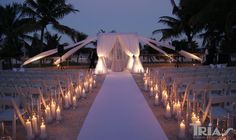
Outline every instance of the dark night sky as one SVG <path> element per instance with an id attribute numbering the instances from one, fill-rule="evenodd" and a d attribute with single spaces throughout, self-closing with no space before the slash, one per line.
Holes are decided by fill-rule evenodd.
<path id="1" fill-rule="evenodd" d="M 116 30 L 118 32 L 133 32 L 137 33 L 146 37 L 152 37 L 152 31 L 160 28 L 164 27 L 162 24 L 158 23 L 159 17 L 166 15 L 171 15 L 171 11 L 172 9 L 171 5 L 170 0 L 68 0 L 67 2 L 73 4 L 75 8 L 80 10 L 80 12 L 75 14 L 71 14 L 65 17 L 61 22 L 61 23 L 74 28 L 79 31 L 83 32 L 91 36 L 95 36 L 99 29 L 102 29 L 106 31 Z M 19 2 L 23 2 L 23 0 L 0 0 L 0 3 L 3 4 L 11 3 L 13 1 Z M 65 36 L 63 36 L 63 41 L 72 42 Z M 161 35 L 155 35 L 156 38 L 159 39 Z"/>

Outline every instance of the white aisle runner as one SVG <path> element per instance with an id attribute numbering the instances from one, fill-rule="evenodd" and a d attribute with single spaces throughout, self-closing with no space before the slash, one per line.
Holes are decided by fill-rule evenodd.
<path id="1" fill-rule="evenodd" d="M 94 102 L 82 127 L 79 135 L 77 140 L 166 140 L 167 138 L 159 123 L 156 119 L 135 82 L 132 76 L 129 72 L 113 72 L 107 75 L 102 87 L 97 96 Z"/>

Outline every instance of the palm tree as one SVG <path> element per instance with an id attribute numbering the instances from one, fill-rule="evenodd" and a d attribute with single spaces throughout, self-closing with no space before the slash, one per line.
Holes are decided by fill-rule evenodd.
<path id="1" fill-rule="evenodd" d="M 208 1 L 200 0 L 202 1 L 194 0 L 189 0 L 189 4 L 190 3 L 194 2 L 195 7 L 198 7 L 198 12 L 194 15 L 190 21 L 191 23 L 196 24 L 200 24 L 204 27 L 204 31 L 202 35 L 201 36 L 204 40 L 204 44 L 207 46 L 211 45 L 213 46 L 217 46 L 222 48 L 234 46 L 235 40 L 236 12 L 236 4 L 234 0 L 229 0 L 225 1 L 219 0 L 206 0 Z"/>
<path id="2" fill-rule="evenodd" d="M 186 7 L 183 6 L 181 2 L 180 2 L 179 6 L 177 6 L 174 0 L 171 0 L 172 6 L 173 4 L 173 9 L 172 14 L 173 12 L 174 17 L 168 16 L 164 16 L 160 17 L 159 23 L 161 23 L 166 25 L 169 27 L 162 29 L 158 29 L 154 31 L 153 30 L 153 34 L 162 33 L 162 37 L 161 40 L 165 40 L 171 38 L 176 38 L 182 36 L 183 33 L 187 38 L 187 40 L 189 44 L 190 47 L 193 42 L 194 42 L 193 39 L 196 35 L 201 29 L 198 25 L 194 25 L 189 22 L 192 16 L 191 12 L 186 12 Z"/>
<path id="3" fill-rule="evenodd" d="M 59 21 L 61 19 L 72 12 L 74 13 L 79 11 L 78 10 L 73 8 L 74 7 L 70 4 L 66 4 L 66 0 L 26 0 L 24 4 L 24 8 L 25 7 L 23 11 L 24 15 L 30 16 L 32 18 L 36 19 L 37 21 L 36 25 L 40 28 L 41 35 L 40 38 L 42 44 L 43 44 L 44 36 L 45 29 L 46 29 L 48 25 L 52 25 L 53 28 L 61 33 L 71 36 L 75 35 L 78 32 L 73 29 L 67 26 L 60 24 Z M 41 48 L 41 52 L 43 49 L 44 48 Z"/>
<path id="4" fill-rule="evenodd" d="M 21 10 L 22 6 L 19 4 L 13 3 L 12 5 L 0 6 L 0 33 L 1 43 L 0 54 L 1 58 L 0 59 L 5 59 L 11 66 L 11 58 L 18 58 L 22 53 L 21 48 L 28 43 L 24 40 L 26 39 L 30 39 L 32 38 L 26 34 L 35 31 L 36 27 L 34 25 L 35 21 L 33 19 L 25 17 L 21 15 Z"/>
<path id="5" fill-rule="evenodd" d="M 77 33 L 72 36 L 71 35 L 71 40 L 75 43 L 83 40 L 87 38 L 88 36 L 85 34 L 81 32 L 79 32 Z"/>

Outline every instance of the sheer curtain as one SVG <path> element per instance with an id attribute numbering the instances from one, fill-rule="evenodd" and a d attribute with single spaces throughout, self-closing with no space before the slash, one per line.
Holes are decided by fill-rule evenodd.
<path id="1" fill-rule="evenodd" d="M 131 71 L 136 73 L 139 72 L 143 72 L 144 70 L 139 58 L 140 53 L 138 36 L 135 34 L 119 34 L 109 33 L 107 34 L 101 34 L 98 38 L 97 50 L 98 56 L 99 57 L 95 71 L 96 74 L 102 74 L 107 73 L 107 68 L 108 60 L 106 63 L 106 59 L 110 60 L 111 62 L 111 69 L 120 71 L 125 68 L 124 67 L 125 62 L 123 61 L 125 57 L 123 54 L 125 53 L 129 58 L 128 57 L 128 62 L 126 68 Z M 109 56 L 110 52 L 111 54 L 110 58 Z M 127 58 L 126 61 L 127 63 Z M 116 68 L 119 67 L 121 68 Z"/>
<path id="2" fill-rule="evenodd" d="M 126 54 L 122 48 L 120 44 L 118 39 L 117 39 L 115 44 L 110 54 L 109 58 L 111 62 L 111 70 L 116 72 L 120 72 L 124 70 L 125 69 L 128 58 Z"/>
<path id="3" fill-rule="evenodd" d="M 125 35 L 119 35 L 119 40 L 121 44 L 121 45 L 125 52 L 129 57 L 129 59 L 127 65 L 127 69 L 131 70 L 131 71 L 136 73 L 138 72 L 142 72 L 144 71 L 143 67 L 139 58 L 140 52 L 139 45 L 139 41 L 137 35 L 133 34 L 127 34 Z"/>
<path id="4" fill-rule="evenodd" d="M 95 73 L 98 74 L 102 74 L 107 73 L 107 69 L 106 62 L 105 58 L 109 56 L 109 54 L 111 51 L 116 41 L 116 36 L 115 36 L 111 34 L 101 34 L 103 35 L 99 35 L 98 38 L 97 43 L 97 47 L 98 61 L 95 69 Z"/>

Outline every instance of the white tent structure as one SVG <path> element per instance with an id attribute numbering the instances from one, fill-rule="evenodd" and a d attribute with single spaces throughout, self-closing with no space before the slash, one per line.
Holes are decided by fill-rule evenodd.
<path id="1" fill-rule="evenodd" d="M 109 60 L 113 68 L 118 66 L 115 65 L 119 65 L 124 68 L 125 67 L 132 72 L 137 73 L 143 72 L 144 70 L 141 62 L 139 58 L 140 53 L 139 44 L 141 42 L 148 45 L 171 59 L 172 59 L 167 53 L 160 48 L 161 47 L 165 47 L 174 50 L 176 48 L 169 44 L 157 41 L 140 36 L 136 34 L 122 33 L 103 33 L 101 34 L 100 34 L 96 37 L 89 37 L 86 39 L 75 44 L 67 46 L 63 49 L 72 49 L 67 52 L 59 59 L 54 62 L 56 65 L 64 61 L 69 57 L 72 55 L 81 48 L 90 43 L 97 40 L 97 47 L 98 61 L 95 69 L 95 73 L 98 74 L 104 74 L 108 72 L 109 62 Z M 26 65 L 33 62 L 43 58 L 54 54 L 57 53 L 57 49 L 54 49 L 47 51 L 39 54 L 29 59 L 22 64 Z M 197 56 L 187 52 L 183 50 L 182 49 L 179 53 L 185 57 L 201 61 L 201 58 L 197 57 Z M 122 70 L 122 67 L 121 69 L 118 70 Z M 124 56 L 126 55 L 127 57 Z"/>

